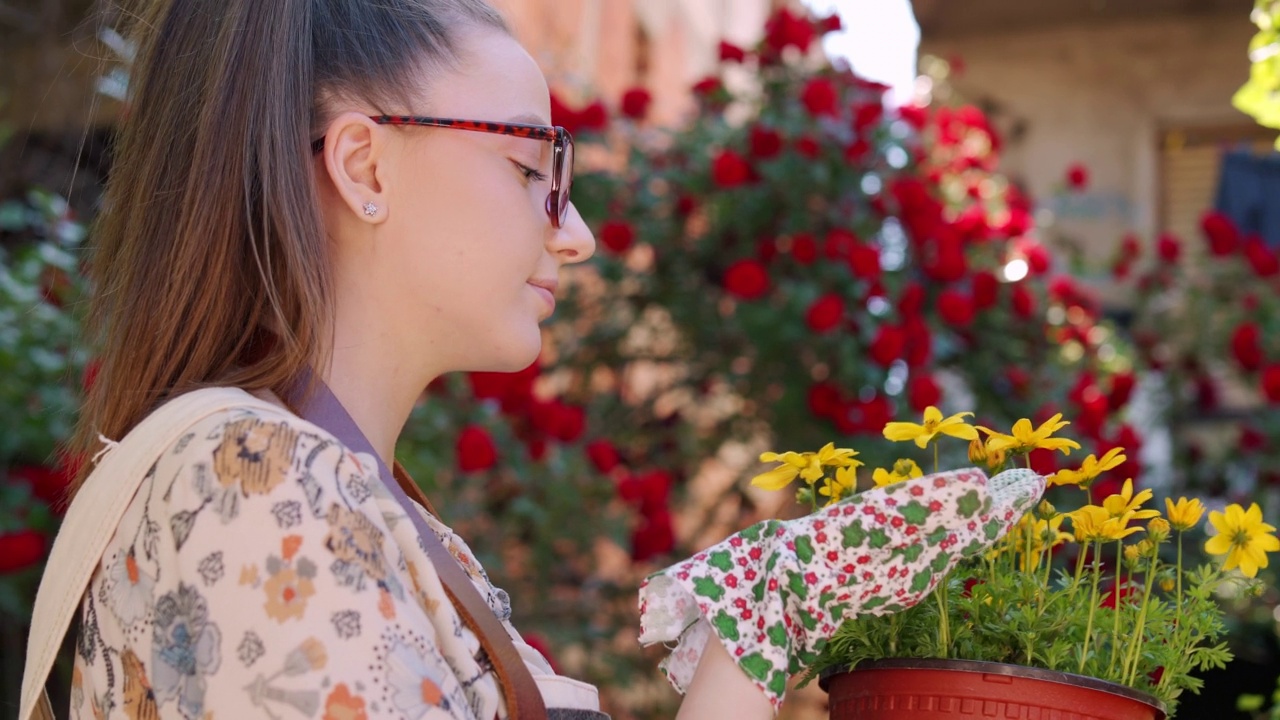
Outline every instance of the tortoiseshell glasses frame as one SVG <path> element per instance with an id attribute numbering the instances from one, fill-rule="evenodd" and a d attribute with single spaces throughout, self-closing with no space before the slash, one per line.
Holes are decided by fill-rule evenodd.
<path id="1" fill-rule="evenodd" d="M 567 216 L 573 169 L 574 149 L 572 137 L 566 129 L 560 126 L 553 126 L 398 115 L 378 115 L 369 117 L 376 123 L 385 125 L 448 128 L 513 136 L 553 142 L 553 161 L 551 179 L 551 189 L 546 201 L 545 209 L 554 227 L 561 228 Z M 312 142 L 312 152 L 320 152 L 324 145 L 324 136 Z"/>

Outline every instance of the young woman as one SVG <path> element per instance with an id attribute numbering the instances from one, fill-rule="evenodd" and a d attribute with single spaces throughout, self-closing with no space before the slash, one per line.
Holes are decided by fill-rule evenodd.
<path id="1" fill-rule="evenodd" d="M 540 352 L 540 322 L 552 314 L 560 269 L 591 257 L 595 240 L 570 202 L 573 140 L 550 124 L 548 88 L 539 69 L 484 0 L 154 0 L 136 13 L 141 40 L 131 97 L 92 262 L 101 367 L 80 421 L 78 448 L 93 456 L 104 438 L 119 441 L 168 400 L 211 385 L 243 389 L 246 402 L 193 423 L 150 464 L 100 559 L 82 601 L 72 693 L 74 718 L 511 718 L 504 674 L 446 576 L 459 570 L 512 641 L 552 716 L 588 717 L 599 708 L 595 688 L 557 675 L 509 626 L 510 604 L 448 528 L 404 494 L 414 488 L 393 472 L 396 439 L 426 385 L 451 371 L 518 371 Z M 707 558 L 703 555 L 646 589 L 646 642 L 679 642 L 667 671 L 686 693 L 681 718 L 769 718 L 789 673 L 840 616 L 791 591 L 745 598 L 715 592 L 715 599 L 797 629 L 786 643 L 729 628 L 680 586 Z M 818 524 L 743 536 L 770 552 L 742 552 L 741 565 L 758 562 L 762 576 L 833 557 L 822 578 L 854 559 L 848 533 L 842 546 L 796 555 L 794 539 Z M 1025 507 L 1030 490 L 990 509 Z M 805 636 L 808 620 L 831 616 Z M 444 563 L 429 548 L 447 545 Z"/>
<path id="2" fill-rule="evenodd" d="M 277 411 L 228 411 L 203 420 L 161 457 L 132 500 L 84 597 L 73 684 L 73 717 L 185 718 L 322 717 L 494 718 L 506 716 L 500 685 L 475 636 L 452 605 L 405 512 L 386 489 L 397 436 L 425 386 L 442 373 L 467 370 L 517 371 L 534 362 L 540 350 L 539 322 L 551 315 L 560 268 L 590 258 L 595 240 L 570 202 L 572 139 L 550 123 L 549 92 L 540 70 L 484 0 L 170 0 L 140 4 L 133 92 L 92 261 L 101 367 L 81 420 L 79 446 L 93 455 L 101 437 L 119 440 L 164 400 L 205 385 L 237 386 L 279 406 Z M 597 710 L 595 688 L 561 677 L 514 636 L 549 705 Z M 336 398 L 373 452 L 361 454 L 296 414 L 316 392 Z M 505 594 L 491 586 L 460 540 L 424 512 L 501 620 L 511 613 Z M 705 674 L 723 690 L 739 683 L 759 714 L 769 706 L 722 650 Z"/>

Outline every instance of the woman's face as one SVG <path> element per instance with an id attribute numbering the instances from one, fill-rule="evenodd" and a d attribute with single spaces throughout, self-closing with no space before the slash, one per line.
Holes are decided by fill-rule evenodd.
<path id="1" fill-rule="evenodd" d="M 433 373 L 461 370 L 516 371 L 534 362 L 541 348 L 540 322 L 551 315 L 554 302 L 539 284 L 553 291 L 561 265 L 587 260 L 594 252 L 594 238 L 572 206 L 562 228 L 554 228 L 545 209 L 552 178 L 552 142 L 456 129 L 378 126 L 371 131 L 383 141 L 382 152 L 375 141 L 370 152 L 378 158 L 369 174 L 370 187 L 378 193 L 378 212 L 373 218 L 348 217 L 341 227 L 372 227 L 366 238 L 338 243 L 339 323 L 341 329 L 343 297 L 354 297 L 385 335 L 395 334 L 392 344 L 407 358 L 429 358 Z M 434 72 L 422 82 L 431 101 L 409 113 L 443 118 L 550 125 L 548 84 L 530 56 L 512 37 L 498 31 L 475 29 L 460 36 L 461 62 L 452 70 Z"/>

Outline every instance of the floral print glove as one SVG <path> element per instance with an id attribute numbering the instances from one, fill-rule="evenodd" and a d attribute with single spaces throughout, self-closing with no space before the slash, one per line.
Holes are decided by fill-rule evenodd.
<path id="1" fill-rule="evenodd" d="M 901 611 L 923 600 L 958 561 L 985 553 L 1038 501 L 1045 488 L 1045 479 L 1029 470 L 1009 470 L 988 479 L 980 469 L 966 469 L 935 474 L 865 491 L 799 520 L 760 522 L 686 561 L 650 576 L 640 588 L 641 642 L 646 645 L 661 642 L 679 643 L 661 666 L 674 686 L 682 692 L 691 682 L 710 632 L 716 634 L 744 672 L 760 687 L 776 708 L 781 704 L 787 679 L 813 661 L 843 620 L 866 612 L 876 615 Z"/>

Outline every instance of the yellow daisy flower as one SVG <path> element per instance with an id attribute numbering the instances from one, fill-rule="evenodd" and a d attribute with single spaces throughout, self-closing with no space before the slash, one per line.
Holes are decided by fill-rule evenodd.
<path id="1" fill-rule="evenodd" d="M 1185 531 L 1193 528 L 1199 523 L 1206 509 L 1199 499 L 1189 499 L 1181 496 L 1176 503 L 1170 498 L 1165 499 L 1168 519 L 1172 527 L 1180 531 Z"/>
<path id="2" fill-rule="evenodd" d="M 764 463 L 780 463 L 774 469 L 758 475 L 751 480 L 752 485 L 769 490 L 781 490 L 799 477 L 811 485 L 825 475 L 824 467 L 857 467 L 864 463 L 853 458 L 859 453 L 851 449 L 835 448 L 834 443 L 829 443 L 816 453 L 799 453 L 788 451 L 783 453 L 767 452 L 761 454 L 760 461 Z"/>
<path id="3" fill-rule="evenodd" d="M 841 467 L 836 470 L 834 478 L 830 478 L 819 490 L 819 494 L 829 497 L 829 499 L 825 505 L 830 505 L 854 493 L 856 486 L 856 469 L 852 467 Z"/>
<path id="4" fill-rule="evenodd" d="M 1126 480 L 1120 493 L 1108 497 L 1103 500 L 1103 507 L 1111 517 L 1120 517 L 1132 511 L 1133 519 L 1140 520 L 1157 517 L 1159 516 L 1159 511 L 1151 509 L 1145 510 L 1140 509 L 1143 504 L 1152 497 L 1151 489 L 1145 489 L 1134 495 L 1132 478 Z"/>
<path id="5" fill-rule="evenodd" d="M 1256 502 L 1246 511 L 1238 504 L 1230 504 L 1224 512 L 1213 511 L 1209 513 L 1209 522 L 1218 533 L 1206 541 L 1205 550 L 1214 555 L 1226 555 L 1223 570 L 1229 571 L 1238 567 L 1247 578 L 1256 577 L 1258 569 L 1268 567 L 1267 552 L 1280 551 L 1280 540 L 1273 534 L 1275 527 L 1263 522 L 1261 511 Z"/>
<path id="6" fill-rule="evenodd" d="M 911 459 L 899 459 L 894 464 L 892 471 L 888 471 L 882 468 L 877 468 L 873 474 L 873 481 L 877 487 L 883 487 L 905 481 L 909 479 L 921 477 L 923 473 L 920 467 Z"/>
<path id="7" fill-rule="evenodd" d="M 1061 470 L 1048 478 L 1050 485 L 1074 485 L 1087 488 L 1104 472 L 1123 464 L 1127 459 L 1122 448 L 1114 448 L 1103 455 L 1101 459 L 1097 458 L 1092 454 L 1088 455 L 1078 470 Z"/>
<path id="8" fill-rule="evenodd" d="M 1025 418 L 1018 420 L 1013 427 L 1011 434 L 1003 434 L 981 426 L 977 427 L 988 435 L 987 446 L 988 452 L 1011 452 L 1017 454 L 1027 453 L 1035 449 L 1061 450 L 1065 456 L 1072 449 L 1079 449 L 1080 445 L 1075 441 L 1065 438 L 1054 438 L 1053 434 L 1070 423 L 1062 420 L 1062 414 L 1058 413 L 1037 428 L 1033 428 L 1031 421 Z"/>
<path id="9" fill-rule="evenodd" d="M 929 405 L 924 411 L 922 424 L 906 422 L 890 422 L 884 427 L 883 434 L 886 439 L 897 442 L 913 441 L 922 449 L 927 447 L 928 443 L 940 434 L 970 440 L 977 438 L 976 429 L 965 422 L 964 417 L 973 415 L 973 412 L 962 412 L 944 418 L 938 408 Z"/>

